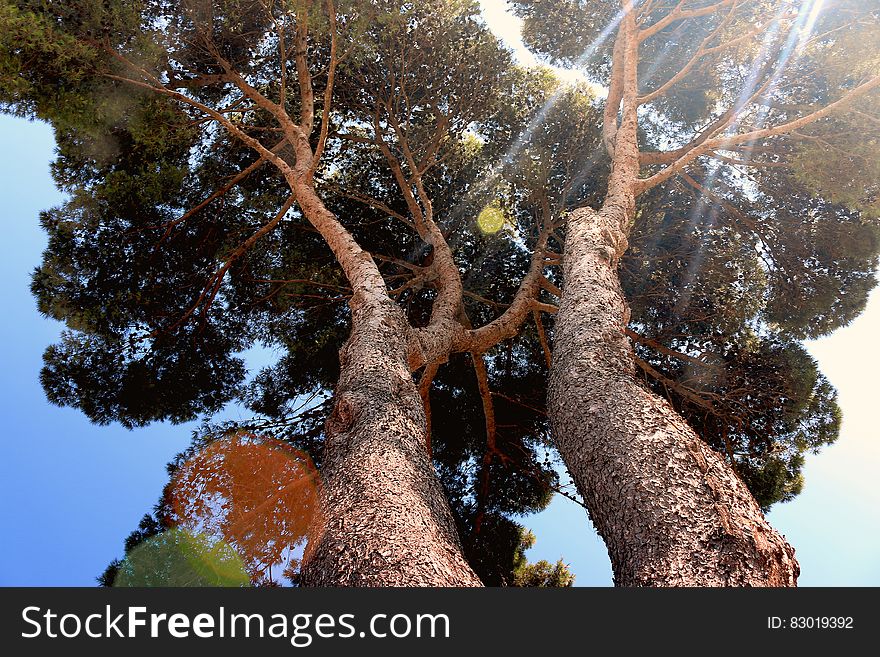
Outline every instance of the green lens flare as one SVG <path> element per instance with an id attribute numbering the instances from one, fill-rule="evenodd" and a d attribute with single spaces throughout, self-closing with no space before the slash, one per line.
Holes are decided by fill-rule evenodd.
<path id="1" fill-rule="evenodd" d="M 241 587 L 251 585 L 242 560 L 232 547 L 222 541 L 212 541 L 206 536 L 175 528 L 154 536 L 132 550 L 123 562 L 114 581 L 115 587 Z"/>

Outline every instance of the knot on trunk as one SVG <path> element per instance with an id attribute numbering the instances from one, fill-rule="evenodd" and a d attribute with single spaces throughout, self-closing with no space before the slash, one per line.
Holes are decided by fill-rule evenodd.
<path id="1" fill-rule="evenodd" d="M 355 416 L 355 410 L 353 405 L 344 393 L 338 396 L 331 413 L 326 422 L 326 427 L 328 434 L 334 435 L 346 432 L 351 427 L 354 422 Z"/>
<path id="2" fill-rule="evenodd" d="M 616 227 L 602 227 L 600 231 L 601 241 L 597 248 L 606 261 L 612 266 L 615 266 L 619 260 L 626 251 L 628 247 L 628 241 L 626 235 Z"/>

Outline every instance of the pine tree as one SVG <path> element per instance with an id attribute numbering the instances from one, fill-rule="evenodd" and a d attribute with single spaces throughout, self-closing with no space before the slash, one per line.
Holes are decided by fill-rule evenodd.
<path id="1" fill-rule="evenodd" d="M 478 584 L 462 554 L 456 526 L 427 454 L 425 406 L 411 371 L 425 369 L 425 391 L 438 365 L 458 351 L 479 355 L 515 331 L 530 310 L 543 255 L 537 249 L 514 305 L 487 325 L 465 329 L 461 275 L 434 217 L 427 179 L 446 157 L 462 154 L 461 130 L 491 118 L 508 81 L 509 58 L 478 20 L 472 3 L 278 3 L 234 2 L 4 4 L 4 105 L 12 111 L 53 121 L 60 147 L 54 175 L 72 200 L 42 217 L 52 243 L 32 285 L 43 312 L 66 322 L 70 330 L 47 354 L 42 379 L 51 401 L 80 407 L 92 420 L 134 426 L 161 419 L 181 421 L 218 410 L 241 390 L 246 370 L 237 354 L 254 342 L 303 349 L 291 336 L 309 326 L 286 296 L 289 284 L 341 293 L 348 305 L 349 332 L 339 356 L 332 406 L 322 437 L 322 523 L 300 577 L 311 584 Z M 415 239 L 431 249 L 432 262 L 414 265 L 411 255 L 374 258 L 316 190 L 318 178 L 330 194 L 346 157 L 346 145 L 366 141 L 377 148 L 404 205 L 390 214 L 399 249 Z M 392 299 L 380 266 L 387 262 L 415 272 L 438 291 L 427 322 L 415 326 Z M 326 382 L 315 377 L 310 391 Z M 333 371 L 335 357 L 322 367 Z"/>
<path id="2" fill-rule="evenodd" d="M 797 340 L 827 333 L 859 313 L 872 286 L 877 251 L 876 196 L 870 168 L 877 64 L 851 47 L 877 27 L 876 11 L 853 5 L 814 15 L 811 3 L 646 2 L 625 10 L 610 2 L 520 2 L 527 42 L 540 52 L 577 65 L 609 89 L 604 111 L 593 86 L 563 87 L 546 70 L 520 71 L 480 22 L 473 2 L 178 2 L 5 2 L 0 7 L 0 99 L 4 110 L 53 122 L 60 151 L 52 172 L 71 200 L 40 218 L 51 242 L 32 284 L 41 311 L 69 326 L 61 342 L 47 350 L 42 380 L 51 402 L 78 407 L 95 422 L 133 425 L 207 417 L 208 423 L 169 472 L 190 493 L 196 480 L 229 497 L 231 471 L 211 467 L 213 450 L 250 432 L 275 451 L 307 455 L 321 474 L 314 505 L 280 504 L 279 514 L 254 515 L 260 496 L 240 499 L 245 515 L 292 550 L 304 533 L 310 539 L 297 580 L 304 584 L 478 584 L 567 584 L 559 564 L 522 569 L 523 533 L 514 516 L 545 507 L 559 480 L 545 455 L 549 431 L 609 549 L 619 584 L 790 584 L 798 572 L 790 547 L 766 523 L 759 509 L 798 494 L 803 454 L 835 440 L 840 420 L 834 393 Z M 209 529 L 240 552 L 252 581 L 266 582 L 264 567 L 288 558 L 223 515 L 204 515 L 192 493 L 175 506 L 167 495 L 130 547 L 178 523 Z M 278 362 L 249 377 L 240 353 L 258 344 L 280 352 Z M 234 400 L 255 413 L 254 422 L 219 423 L 209 418 Z M 816 167 L 816 148 L 834 150 L 834 169 Z M 289 460 L 273 472 L 295 480 Z M 193 541 L 156 539 L 192 551 Z"/>
<path id="3" fill-rule="evenodd" d="M 681 404 L 710 402 L 718 385 L 701 359 L 742 360 L 749 375 L 764 370 L 763 385 L 771 385 L 778 366 L 789 372 L 775 399 L 779 429 L 798 446 L 820 445 L 835 434 L 838 417 L 826 384 L 815 376 L 815 365 L 790 341 L 797 336 L 822 334 L 846 322 L 863 307 L 876 264 L 877 226 L 869 222 L 873 182 L 849 179 L 850 192 L 830 193 L 836 184 L 824 167 L 808 171 L 804 160 L 817 144 L 839 149 L 828 140 L 833 126 L 850 133 L 876 106 L 880 80 L 873 52 L 862 59 L 845 45 L 874 35 L 878 19 L 876 3 L 747 3 L 734 0 L 627 3 L 516 1 L 526 21 L 525 36 L 534 47 L 563 61 L 582 63 L 607 86 L 602 138 L 612 166 L 605 195 L 597 205 L 577 208 L 567 222 L 563 292 L 555 325 L 554 356 L 549 383 L 549 410 L 557 445 L 609 550 L 618 585 L 794 585 L 799 571 L 792 547 L 767 523 L 744 481 L 750 481 L 767 503 L 796 493 L 797 455 L 787 461 L 773 441 L 762 448 L 761 425 L 720 433 L 728 459 L 706 445 L 671 405 L 637 383 L 637 370 L 662 383 L 676 379 L 633 353 L 632 335 L 641 348 L 660 347 L 661 354 L 698 367 L 695 386 L 673 386 Z M 659 327 L 634 322 L 617 271 L 629 247 L 629 238 L 654 218 L 639 206 L 648 195 L 670 190 L 679 180 L 694 200 L 689 210 L 674 206 L 661 215 L 671 231 L 695 232 L 700 244 L 676 286 L 675 301 Z M 702 259 L 715 254 L 706 245 L 719 238 L 726 250 L 743 241 L 766 281 L 764 304 L 739 334 L 691 335 L 679 322 L 681 310 L 701 301 L 721 306 L 722 298 L 699 300 Z M 785 428 L 787 412 L 814 403 L 819 426 Z M 843 159 L 864 157 L 875 143 L 862 132 L 856 150 L 841 149 Z M 822 242 L 838 230 L 845 237 L 832 254 Z M 749 376 L 744 400 L 729 392 L 724 403 L 746 403 L 753 388 Z M 788 297 L 794 287 L 808 298 L 806 305 Z M 857 268 L 842 273 L 842 260 Z M 635 336 L 644 327 L 658 333 Z M 757 468 L 752 457 L 765 456 Z M 735 232 L 723 236 L 724 224 Z"/>

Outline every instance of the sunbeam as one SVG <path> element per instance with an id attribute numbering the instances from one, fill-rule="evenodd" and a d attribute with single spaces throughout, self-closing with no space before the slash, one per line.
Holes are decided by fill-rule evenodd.
<path id="1" fill-rule="evenodd" d="M 749 77 L 741 91 L 734 110 L 734 119 L 727 130 L 728 134 L 735 134 L 739 127 L 745 109 L 757 101 L 758 105 L 752 128 L 759 129 L 764 126 L 769 114 L 768 102 L 760 102 L 770 97 L 786 69 L 798 61 L 805 45 L 814 28 L 825 0 L 805 0 L 800 6 L 797 16 L 790 26 L 772 73 L 765 89 L 758 98 L 752 98 L 759 85 L 760 72 L 764 69 L 766 59 L 778 36 L 786 5 L 782 3 L 764 38 L 761 49 L 753 64 Z M 686 307 L 692 295 L 692 288 L 704 260 L 705 245 L 701 239 L 700 245 L 686 272 L 683 295 L 676 306 L 676 314 Z M 707 204 L 705 194 L 701 194 L 699 201 L 689 217 L 689 227 L 695 228 L 701 214 L 705 211 Z M 711 191 L 717 178 L 720 166 L 712 166 L 703 185 L 707 193 Z M 753 152 L 747 149 L 741 157 L 741 162 L 733 167 L 749 166 Z M 714 216 L 710 216 L 710 227 L 715 221 Z M 709 211 L 712 215 L 716 210 L 712 207 Z"/>
<path id="2" fill-rule="evenodd" d="M 511 164 L 530 141 L 538 128 L 544 124 L 550 111 L 554 108 L 567 91 L 567 85 L 560 84 L 536 113 L 503 155 L 486 168 L 478 183 L 467 194 L 453 211 L 474 200 L 477 196 L 486 192 L 498 182 L 505 166 Z M 579 70 L 592 58 L 617 28 L 624 16 L 637 2 L 628 4 L 618 11 L 615 15 L 575 61 L 572 69 Z"/>
<path id="3" fill-rule="evenodd" d="M 776 89 L 779 80 L 788 67 L 794 64 L 800 59 L 805 45 L 812 31 L 825 0 L 805 0 L 801 6 L 797 17 L 790 27 L 787 37 L 772 77 L 766 89 L 759 100 L 767 99 Z M 756 128 L 762 128 L 766 120 L 769 110 L 766 103 L 759 106 L 756 118 Z"/>

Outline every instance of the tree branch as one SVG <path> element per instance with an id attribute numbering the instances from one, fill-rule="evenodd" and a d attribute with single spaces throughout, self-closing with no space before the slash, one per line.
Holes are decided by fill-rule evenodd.
<path id="1" fill-rule="evenodd" d="M 312 164 L 307 173 L 310 178 L 314 175 L 325 147 L 330 121 L 330 113 L 336 67 L 338 62 L 337 57 L 337 24 L 334 0 L 326 0 L 327 4 L 330 23 L 331 36 L 330 59 L 327 81 L 324 93 L 323 109 L 319 139 L 315 150 Z"/>
<path id="2" fill-rule="evenodd" d="M 533 310 L 532 313 L 533 320 L 535 323 L 540 343 L 544 354 L 547 367 L 550 368 L 552 364 L 552 354 L 540 314 L 537 310 Z"/>
<path id="3" fill-rule="evenodd" d="M 655 35 L 671 24 L 678 21 L 708 15 L 714 13 L 720 9 L 738 1 L 739 0 L 722 0 L 714 4 L 691 10 L 684 10 L 685 0 L 681 0 L 673 9 L 673 10 L 656 23 L 644 29 L 639 30 L 638 37 L 638 41 L 643 41 Z"/>
<path id="4" fill-rule="evenodd" d="M 707 140 L 690 150 L 664 169 L 652 176 L 637 181 L 635 193 L 639 194 L 663 182 L 681 171 L 696 158 L 710 150 L 720 149 L 724 150 L 731 146 L 769 137 L 786 134 L 826 117 L 845 107 L 857 98 L 874 89 L 880 87 L 880 74 L 845 93 L 841 98 L 805 116 L 773 127 L 755 130 L 735 135 L 722 136 Z"/>
<path id="5" fill-rule="evenodd" d="M 530 268 L 522 280 L 511 304 L 501 315 L 487 324 L 477 329 L 469 331 L 466 342 L 468 351 L 484 352 L 488 349 L 504 339 L 514 336 L 525 319 L 533 309 L 532 304 L 537 297 L 540 289 L 540 279 L 543 275 L 543 269 L 546 264 L 545 257 L 545 251 L 549 234 L 552 229 L 548 226 L 540 233 L 531 258 Z"/>
<path id="6" fill-rule="evenodd" d="M 180 217 L 164 224 L 166 231 L 159 240 L 157 246 L 161 244 L 171 233 L 174 227 L 186 221 L 206 207 L 213 201 L 229 192 L 233 187 L 253 173 L 258 169 L 266 162 L 266 158 L 261 155 L 255 162 L 231 178 L 229 182 L 219 188 L 203 201 L 186 212 Z M 281 148 L 286 142 L 286 140 L 282 140 L 270 149 L 274 153 Z"/>
<path id="7" fill-rule="evenodd" d="M 426 365 L 419 381 L 419 392 L 422 399 L 426 420 L 426 449 L 429 459 L 432 455 L 432 427 L 430 393 L 434 378 L 440 366 L 441 362 L 433 362 Z"/>
<path id="8" fill-rule="evenodd" d="M 474 533 L 479 534 L 490 490 L 490 471 L 493 458 L 497 452 L 496 435 L 496 423 L 493 398 L 488 379 L 488 374 L 483 354 L 471 352 L 471 356 L 477 380 L 485 420 L 486 444 L 479 475 L 480 486 L 477 495 L 477 510 L 474 523 Z"/>

